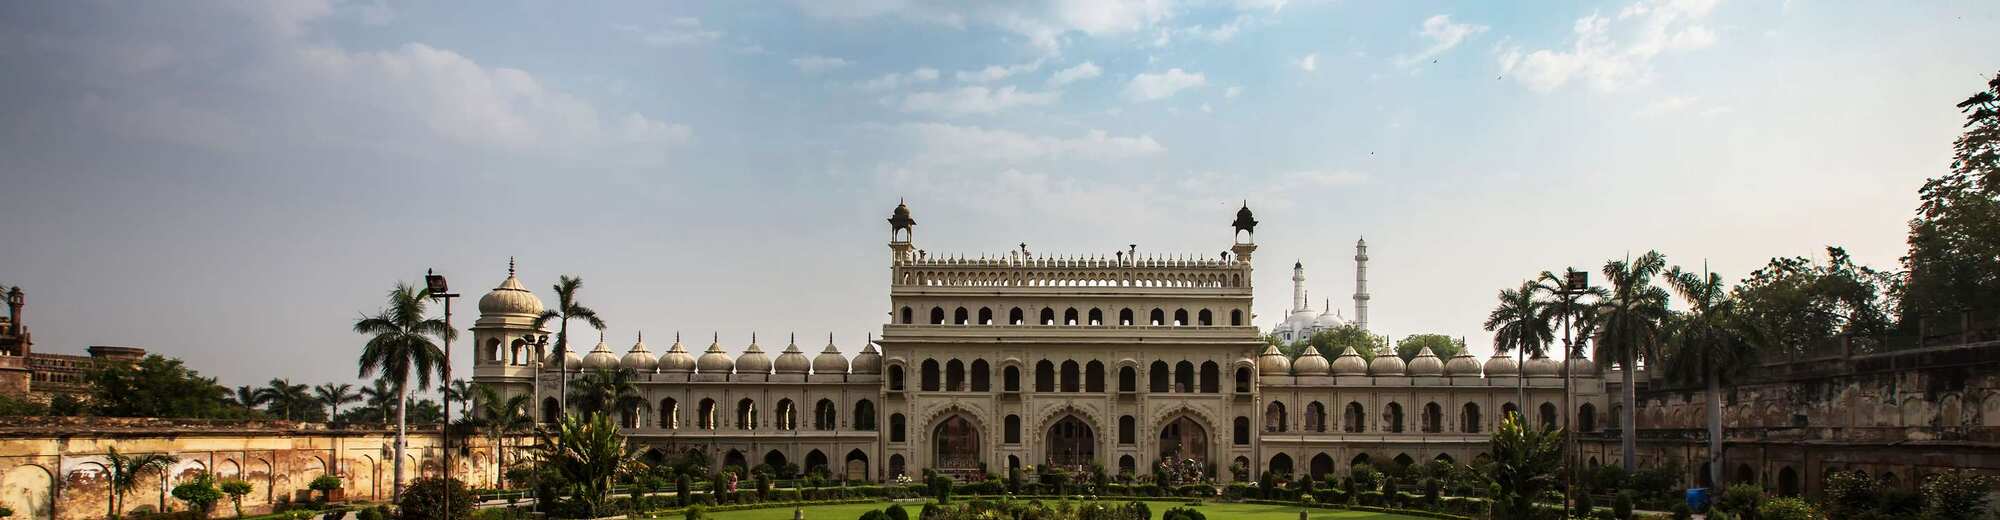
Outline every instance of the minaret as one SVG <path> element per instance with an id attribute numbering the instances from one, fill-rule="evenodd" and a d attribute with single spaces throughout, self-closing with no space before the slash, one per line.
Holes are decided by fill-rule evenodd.
<path id="1" fill-rule="evenodd" d="M 1355 301 L 1355 325 L 1362 330 L 1368 330 L 1368 302 L 1370 298 L 1367 287 L 1367 247 L 1364 238 L 1357 240 L 1356 248 L 1356 292 L 1353 297 Z"/>
<path id="2" fill-rule="evenodd" d="M 1295 262 L 1294 273 L 1291 279 L 1294 283 L 1293 290 L 1292 305 L 1290 312 L 1295 313 L 1308 308 L 1307 297 L 1304 284 L 1305 280 L 1304 270 L 1301 262 Z"/>

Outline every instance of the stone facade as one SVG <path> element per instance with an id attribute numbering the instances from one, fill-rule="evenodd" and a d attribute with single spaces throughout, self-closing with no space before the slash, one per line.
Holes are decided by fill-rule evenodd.
<path id="1" fill-rule="evenodd" d="M 8 306 L 8 315 L 0 318 L 0 395 L 46 404 L 58 395 L 69 395 L 87 400 L 88 387 L 84 379 L 90 369 L 100 363 L 135 363 L 145 357 L 145 350 L 137 347 L 95 346 L 87 348 L 88 356 L 82 356 L 34 352 L 32 334 L 24 322 L 25 294 L 18 286 L 3 294 Z"/>

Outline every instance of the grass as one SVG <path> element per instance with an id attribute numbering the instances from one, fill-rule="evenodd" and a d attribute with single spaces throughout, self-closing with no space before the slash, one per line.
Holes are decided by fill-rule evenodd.
<path id="1" fill-rule="evenodd" d="M 1300 508 L 1295 506 L 1219 503 L 1209 502 L 1197 507 L 1206 517 L 1219 520 L 1297 520 Z M 846 504 L 805 507 L 805 517 L 809 520 L 854 520 L 867 511 L 889 507 L 889 502 Z M 713 520 L 791 520 L 793 509 L 789 507 L 769 508 L 708 513 Z M 1310 520 L 1408 520 L 1416 517 L 1373 512 L 1309 509 Z M 1183 502 L 1163 501 L 1146 501 L 1155 518 L 1168 509 L 1182 506 Z M 921 504 L 904 504 L 913 518 L 922 508 Z"/>

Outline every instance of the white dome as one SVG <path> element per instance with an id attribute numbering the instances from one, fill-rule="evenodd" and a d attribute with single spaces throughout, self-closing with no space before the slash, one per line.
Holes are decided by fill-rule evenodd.
<path id="1" fill-rule="evenodd" d="M 1442 375 L 1444 371 L 1444 364 L 1429 347 L 1423 347 L 1417 356 L 1410 361 L 1407 367 L 1409 374 L 1413 376 L 1421 376 L 1425 377 Z"/>
<path id="2" fill-rule="evenodd" d="M 602 339 L 593 350 L 583 358 L 582 365 L 585 369 L 594 370 L 618 369 L 619 359 Z"/>
<path id="3" fill-rule="evenodd" d="M 1370 374 L 1374 376 L 1404 376 L 1406 371 L 1406 366 L 1402 359 L 1392 352 L 1377 354 L 1370 363 Z"/>
<path id="4" fill-rule="evenodd" d="M 875 347 L 871 339 L 863 345 L 862 351 L 852 360 L 851 373 L 856 374 L 881 374 L 882 357 Z"/>
<path id="5" fill-rule="evenodd" d="M 658 370 L 662 372 L 676 372 L 685 373 L 694 371 L 696 364 L 695 358 L 685 350 L 677 333 L 675 341 L 670 348 L 660 359 L 658 365 Z"/>
<path id="6" fill-rule="evenodd" d="M 1571 361 L 1571 372 L 1572 376 L 1581 377 L 1594 377 L 1599 375 L 1596 364 L 1591 359 L 1583 357 L 1579 357 Z"/>
<path id="7" fill-rule="evenodd" d="M 714 341 L 697 361 L 699 373 L 727 375 L 733 372 L 736 363 L 720 348 L 719 341 Z"/>
<path id="8" fill-rule="evenodd" d="M 1268 376 L 1283 376 L 1290 375 L 1290 360 L 1280 353 L 1276 346 L 1272 345 L 1267 348 L 1260 357 L 1260 374 Z"/>
<path id="9" fill-rule="evenodd" d="M 1468 350 L 1462 350 L 1445 364 L 1445 374 L 1449 376 L 1480 376 L 1482 371 L 1480 362 Z"/>
<path id="10" fill-rule="evenodd" d="M 748 347 L 745 352 L 736 359 L 735 364 L 737 373 L 743 375 L 758 375 L 770 373 L 772 366 L 770 358 L 763 352 L 757 342 L 754 332 L 752 342 Z"/>
<path id="11" fill-rule="evenodd" d="M 1488 359 L 1484 366 L 1484 372 L 1487 377 L 1514 377 L 1519 375 L 1519 366 L 1512 358 L 1496 352 L 1494 356 Z"/>
<path id="12" fill-rule="evenodd" d="M 652 373 L 658 365 L 658 359 L 648 351 L 646 346 L 643 342 L 643 335 L 641 334 L 638 340 L 619 363 L 622 368 L 641 373 Z"/>
<path id="13" fill-rule="evenodd" d="M 550 349 L 549 355 L 545 357 L 543 361 L 545 370 L 550 371 L 555 371 L 564 370 L 572 372 L 579 371 L 583 368 L 582 359 L 573 348 L 567 348 L 563 356 L 559 358 L 554 355 L 553 349 Z"/>
<path id="14" fill-rule="evenodd" d="M 479 299 L 478 308 L 482 315 L 510 314 L 531 317 L 541 314 L 544 309 L 542 303 L 534 293 L 526 289 L 515 276 L 511 258 L 508 275 L 501 284 Z"/>
<path id="15" fill-rule="evenodd" d="M 1302 355 L 1292 362 L 1292 369 L 1294 374 L 1300 376 L 1323 376 L 1328 374 L 1329 362 L 1320 353 L 1316 347 L 1308 345 Z"/>
<path id="16" fill-rule="evenodd" d="M 1331 371 L 1334 376 L 1361 376 L 1367 374 L 1367 362 L 1351 347 L 1346 347 L 1340 356 L 1332 362 Z"/>
<path id="17" fill-rule="evenodd" d="M 1529 377 L 1560 377 L 1561 373 L 1561 363 L 1545 355 L 1541 355 L 1529 359 L 1526 368 L 1526 375 Z"/>
<path id="18" fill-rule="evenodd" d="M 812 360 L 812 370 L 814 374 L 844 374 L 848 372 L 849 362 L 839 351 L 833 341 L 832 335 L 830 334 L 828 343 L 823 351 Z"/>
<path id="19" fill-rule="evenodd" d="M 786 374 L 807 374 L 811 367 L 811 361 L 804 355 L 797 345 L 794 339 L 776 359 L 774 364 L 777 373 Z"/>

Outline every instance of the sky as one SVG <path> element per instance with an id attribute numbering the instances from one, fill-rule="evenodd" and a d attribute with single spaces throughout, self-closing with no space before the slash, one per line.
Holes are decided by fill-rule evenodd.
<path id="1" fill-rule="evenodd" d="M 1656 0 L 1559 3 L 1325 2 L 1303 0 L 928 2 L 909 0 L 762 2 L 76 2 L 0 2 L 0 284 L 23 286 L 37 352 L 81 353 L 87 345 L 129 345 L 180 358 L 224 383 L 356 381 L 357 317 L 381 309 L 386 291 L 436 268 L 464 295 L 454 320 L 469 326 L 476 297 L 503 280 L 509 257 L 546 303 L 558 274 L 582 276 L 582 300 L 609 321 L 608 340 L 621 354 L 642 330 L 658 353 L 680 332 L 693 351 L 712 333 L 736 353 L 757 333 L 769 352 L 795 332 L 809 352 L 828 334 L 850 355 L 887 319 L 888 211 L 906 199 L 918 222 L 917 245 L 935 254 L 1000 254 L 1024 242 L 1040 255 L 1109 254 L 1135 244 L 1142 253 L 1212 256 L 1228 248 L 1233 211 L 1244 202 L 1257 212 L 1256 324 L 1273 325 L 1289 307 L 1291 262 L 1304 262 L 1316 309 L 1324 298 L 1352 317 L 1354 240 L 1370 243 L 1371 328 L 1380 335 L 1450 334 L 1490 353 L 1491 334 L 1479 328 L 1499 292 L 1545 270 L 1599 267 L 1607 260 L 1658 248 L 1675 265 L 1705 265 L 1735 281 L 1774 256 L 1814 256 L 1837 244 L 1871 266 L 1895 268 L 1923 179 L 1945 173 L 1962 117 L 1953 106 L 2000 69 L 2000 3 L 1971 1 L 1899 2 Z M 461 341 L 456 371 L 467 374 L 471 351 Z"/>

